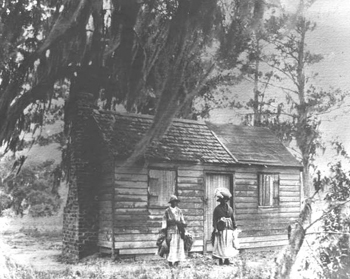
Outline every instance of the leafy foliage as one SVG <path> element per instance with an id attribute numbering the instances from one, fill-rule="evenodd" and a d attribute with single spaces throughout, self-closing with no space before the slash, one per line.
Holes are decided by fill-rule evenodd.
<path id="1" fill-rule="evenodd" d="M 60 206 L 61 200 L 58 191 L 60 180 L 60 174 L 59 167 L 49 160 L 33 167 L 29 166 L 24 166 L 18 174 L 16 173 L 17 169 L 10 169 L 10 162 L 7 162 L 7 166 L 3 166 L 4 170 L 3 175 L 7 174 L 7 176 L 2 178 L 2 182 L 0 188 L 4 194 L 2 195 L 8 199 L 7 208 L 10 208 L 16 213 L 14 214 L 23 216 L 25 210 L 27 210 L 30 215 L 34 217 L 50 216 L 57 212 Z"/>
<path id="2" fill-rule="evenodd" d="M 331 278 L 342 279 L 349 278 L 350 274 L 350 209 L 349 205 L 350 201 L 350 172 L 344 170 L 340 162 L 339 162 L 331 167 L 331 173 L 329 177 L 325 177 L 322 182 L 325 185 L 329 188 L 329 192 L 326 196 L 325 199 L 328 204 L 327 214 L 323 217 L 323 226 L 324 232 L 317 238 L 321 246 L 318 248 L 325 278 Z"/>
<path id="3" fill-rule="evenodd" d="M 101 98 L 105 109 L 113 109 L 116 104 L 123 104 L 128 111 L 155 113 L 155 124 L 148 136 L 148 140 L 162 136 L 173 116 L 199 92 L 212 68 L 211 63 L 203 64 L 199 58 L 211 38 L 210 34 L 216 25 L 217 1 L 207 0 L 172 0 L 162 1 L 154 0 L 140 1 L 136 0 L 124 1 L 74 1 L 70 0 L 52 1 L 5 1 L 0 8 L 1 20 L 1 41 L 4 47 L 4 54 L 0 58 L 0 142 L 7 145 L 9 150 L 16 150 L 20 143 L 19 137 L 29 123 L 33 123 L 35 119 L 27 119 L 25 110 L 32 105 L 37 112 L 36 123 L 42 125 L 43 113 L 50 105 L 55 89 L 67 85 L 69 102 L 74 102 L 76 94 L 82 91 L 91 93 L 96 100 Z M 67 106 L 65 122 L 70 125 L 69 106 Z"/>

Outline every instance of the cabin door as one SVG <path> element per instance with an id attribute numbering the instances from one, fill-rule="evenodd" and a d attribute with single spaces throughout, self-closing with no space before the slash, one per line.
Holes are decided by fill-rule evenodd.
<path id="1" fill-rule="evenodd" d="M 233 186 L 232 180 L 232 175 L 226 174 L 207 174 L 205 179 L 206 187 L 206 205 L 205 216 L 204 241 L 204 245 L 206 245 L 206 251 L 212 251 L 211 236 L 213 229 L 213 212 L 215 208 L 218 204 L 214 195 L 215 189 L 219 187 L 223 187 L 229 189 L 232 194 Z M 232 198 L 230 203 L 232 207 Z"/>

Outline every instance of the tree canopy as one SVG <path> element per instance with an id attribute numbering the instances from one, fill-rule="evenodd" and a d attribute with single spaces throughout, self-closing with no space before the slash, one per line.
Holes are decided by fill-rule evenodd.
<path id="1" fill-rule="evenodd" d="M 122 104 L 131 112 L 151 112 L 155 113 L 154 124 L 134 155 L 139 156 L 150 141 L 161 137 L 169 125 L 173 117 L 180 111 L 197 95 L 210 86 L 209 78 L 214 68 L 215 55 L 210 59 L 202 59 L 213 41 L 219 42 L 219 55 L 230 55 L 233 60 L 244 50 L 242 27 L 247 25 L 245 18 L 261 17 L 263 13 L 263 0 L 244 1 L 180 0 L 98 0 L 94 1 L 84 0 L 78 1 L 68 0 L 54 1 L 46 0 L 28 1 L 3 1 L 0 9 L 1 19 L 0 30 L 2 53 L 0 60 L 0 142 L 7 145 L 8 149 L 14 150 L 21 145 L 20 135 L 22 131 L 29 130 L 33 123 L 42 123 L 44 111 L 50 108 L 50 102 L 57 94 L 54 89 L 68 83 L 69 89 L 61 95 L 71 101 L 78 92 L 85 91 L 92 94 L 96 100 L 102 99 L 105 109 L 112 109 L 117 104 Z M 28 116 L 26 111 L 36 105 L 36 117 Z"/>

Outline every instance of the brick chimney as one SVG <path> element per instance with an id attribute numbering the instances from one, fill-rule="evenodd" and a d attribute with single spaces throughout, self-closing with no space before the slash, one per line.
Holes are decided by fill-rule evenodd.
<path id="1" fill-rule="evenodd" d="M 88 93 L 81 93 L 69 100 L 66 115 L 69 122 L 68 128 L 69 132 L 67 152 L 67 161 L 69 165 L 66 168 L 69 174 L 68 182 L 69 188 L 68 196 L 66 205 L 64 209 L 63 224 L 63 249 L 62 254 L 65 259 L 70 262 L 74 262 L 97 251 L 98 217 L 97 192 L 97 186 L 99 174 L 99 163 L 96 158 L 98 158 L 98 143 L 97 133 L 92 130 L 92 111 L 94 107 L 94 98 L 92 94 Z"/>

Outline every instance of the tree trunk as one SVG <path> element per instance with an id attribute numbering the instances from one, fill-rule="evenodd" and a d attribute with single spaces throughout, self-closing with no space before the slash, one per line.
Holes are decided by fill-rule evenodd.
<path id="1" fill-rule="evenodd" d="M 304 225 L 308 222 L 311 211 L 311 204 L 310 206 L 311 201 L 308 199 L 305 203 L 303 208 L 298 218 L 295 223 L 291 224 L 288 228 L 288 234 L 289 244 L 283 249 L 279 255 L 275 260 L 274 279 L 289 279 L 291 274 L 292 268 L 296 260 L 297 256 L 304 241 L 306 231 L 304 229 Z"/>

